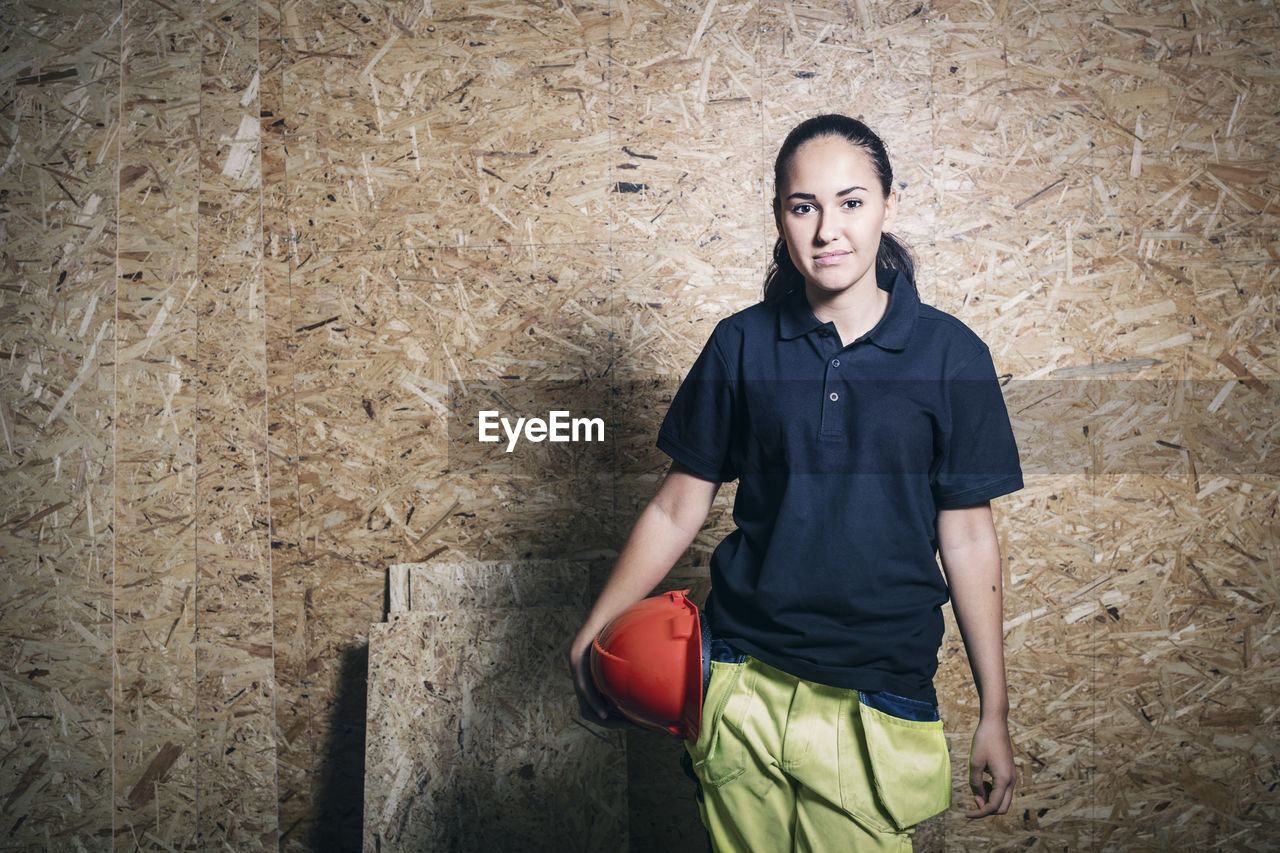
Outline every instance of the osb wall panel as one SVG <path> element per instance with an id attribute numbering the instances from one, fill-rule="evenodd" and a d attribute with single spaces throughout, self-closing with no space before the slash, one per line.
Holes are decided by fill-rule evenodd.
<path id="1" fill-rule="evenodd" d="M 298 220 L 299 238 L 334 250 L 446 245 L 597 243 L 605 238 L 609 174 L 614 157 L 609 146 L 605 5 L 576 14 L 567 8 L 522 4 L 469 8 L 470 4 L 403 5 L 376 16 L 322 2 L 307 2 L 292 9 L 300 58 L 289 71 L 287 87 L 302 123 L 298 132 L 306 147 L 291 152 L 290 171 L 298 205 L 308 213 Z"/>
<path id="2" fill-rule="evenodd" d="M 455 510 L 463 519 L 459 536 L 489 537 L 493 547 L 550 549 L 556 533 L 525 528 L 546 521 L 562 532 L 571 519 L 552 520 L 550 509 L 567 495 L 563 484 L 534 482 L 517 471 L 509 483 L 493 483 L 493 472 L 511 463 L 504 446 L 477 444 L 474 414 L 456 427 L 473 439 L 452 458 L 446 439 L 452 397 L 515 414 L 520 401 L 555 402 L 593 413 L 607 410 L 606 387 L 598 374 L 607 367 L 608 305 L 601 302 L 599 261 L 588 252 L 565 250 L 441 250 L 394 254 L 373 253 L 306 258 L 294 280 L 299 437 L 305 546 L 347 563 L 339 572 L 364 571 L 371 604 L 380 601 L 385 559 L 417 554 L 436 524 Z M 530 515 L 509 517 L 525 538 L 510 542 L 511 529 L 485 531 L 464 520 L 500 504 L 526 499 L 547 504 Z M 563 448 L 548 445 L 539 449 L 574 464 Z M 572 316 L 568 304 L 596 314 L 597 321 Z"/>
<path id="3" fill-rule="evenodd" d="M 307 564 L 302 557 L 298 484 L 297 407 L 295 394 L 294 327 L 291 268 L 295 259 L 296 234 L 289 220 L 289 179 L 286 152 L 293 126 L 284 76 L 296 56 L 285 39 L 286 6 L 260 1 L 258 13 L 259 125 L 262 172 L 263 287 L 265 308 L 267 425 L 270 483 L 269 495 L 273 653 L 277 804 L 281 849 L 306 850 L 313 846 L 316 827 L 313 816 L 318 774 L 314 771 L 324 754 L 317 751 L 308 676 Z"/>
<path id="4" fill-rule="evenodd" d="M 611 30 L 610 74 L 610 163 L 614 171 L 610 195 L 611 246 L 616 250 L 658 242 L 683 244 L 683 252 L 701 261 L 725 244 L 740 248 L 749 241 L 756 248 L 762 227 L 761 174 L 734 166 L 744 156 L 756 161 L 761 145 L 760 78 L 756 56 L 761 34 L 759 8 L 750 3 L 700 4 L 628 4 Z"/>
<path id="5" fill-rule="evenodd" d="M 1274 115 L 1242 104 L 1276 97 L 1263 32 L 1274 32 L 1274 11 L 1258 6 L 1189 9 L 1178 6 L 940 5 L 934 66 L 940 304 L 970 322 L 992 345 L 998 370 L 1014 380 L 1006 391 L 1030 476 L 1026 490 L 999 503 L 997 517 L 1006 559 L 1006 625 L 1015 743 L 1022 775 L 1013 815 L 997 822 L 969 823 L 953 814 L 947 822 L 947 842 L 962 849 L 1145 849 L 1186 842 L 1202 848 L 1265 849 L 1276 817 L 1274 744 L 1265 727 L 1277 672 L 1254 656 L 1273 631 L 1277 467 L 1267 454 L 1275 422 L 1276 182 L 1267 166 L 1275 147 Z M 948 638 L 940 680 L 957 756 L 965 754 L 977 707 L 955 631 Z M 964 791 L 963 762 L 956 762 L 958 791 Z M 993 10 L 1000 37 L 991 39 Z"/>
<path id="6" fill-rule="evenodd" d="M 0 73 L 0 194 L 4 211 L 0 226 L 0 349 L 0 446 L 4 475 L 0 529 L 3 587 L 0 759 L 0 844 L 13 850 L 100 849 L 110 843 L 112 788 L 112 523 L 115 314 L 116 196 L 120 29 L 118 11 L 77 9 L 71 4 L 10 4 L 0 11 L 5 46 Z"/>
<path id="7" fill-rule="evenodd" d="M 251 0 L 235 0 L 204 7 L 201 47 L 198 286 L 196 300 L 196 569 L 198 578 L 196 627 L 197 844 L 248 850 L 277 846 L 276 763 L 273 706 L 273 625 L 269 530 L 269 465 L 267 437 L 265 323 L 260 139 L 258 5 Z"/>
<path id="8" fill-rule="evenodd" d="M 129 3 L 123 9 L 121 119 L 117 280 L 115 548 L 114 631 L 114 832 L 119 846 L 134 849 L 194 849 L 196 804 L 195 645 L 196 610 L 195 555 L 195 450 L 198 163 L 200 77 L 199 8 L 191 4 L 162 7 L 149 3 Z"/>

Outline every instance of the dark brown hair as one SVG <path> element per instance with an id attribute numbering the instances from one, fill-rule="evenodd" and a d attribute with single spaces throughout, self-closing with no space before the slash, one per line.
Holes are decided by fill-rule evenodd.
<path id="1" fill-rule="evenodd" d="M 808 119 L 798 125 L 788 134 L 777 155 L 774 166 L 775 184 L 775 206 L 779 204 L 776 194 L 799 147 L 810 140 L 831 136 L 840 137 L 865 151 L 870 159 L 884 195 L 888 197 L 892 189 L 893 173 L 883 141 L 861 121 L 839 114 L 825 114 Z M 785 241 L 780 234 L 773 249 L 773 258 L 765 278 L 763 301 L 775 300 L 798 288 L 803 288 L 804 280 L 791 258 Z M 885 231 L 877 251 L 876 268 L 900 270 L 911 285 L 915 287 L 915 263 L 910 249 L 899 239 Z"/>

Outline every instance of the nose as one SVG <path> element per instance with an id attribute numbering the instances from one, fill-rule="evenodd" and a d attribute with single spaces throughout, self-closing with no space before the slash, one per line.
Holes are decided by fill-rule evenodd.
<path id="1" fill-rule="evenodd" d="M 819 245 L 824 245 L 833 241 L 836 237 L 834 222 L 823 216 L 819 219 L 815 234 L 815 243 Z"/>

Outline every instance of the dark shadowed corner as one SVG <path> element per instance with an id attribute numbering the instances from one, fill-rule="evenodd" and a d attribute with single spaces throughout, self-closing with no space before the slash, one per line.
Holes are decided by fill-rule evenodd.
<path id="1" fill-rule="evenodd" d="M 358 851 L 362 847 L 366 720 L 369 646 L 365 643 L 344 650 L 329 740 L 322 758 L 320 788 L 311 846 L 314 851 Z"/>

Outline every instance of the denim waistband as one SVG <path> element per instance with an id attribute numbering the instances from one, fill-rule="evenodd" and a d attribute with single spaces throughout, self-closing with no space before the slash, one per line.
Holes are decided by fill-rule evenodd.
<path id="1" fill-rule="evenodd" d="M 747 655 L 737 650 L 725 640 L 717 638 L 712 638 L 710 645 L 710 659 L 714 661 L 729 663 L 740 663 L 745 661 Z"/>
<path id="2" fill-rule="evenodd" d="M 901 696 L 884 691 L 859 691 L 859 699 L 861 703 L 891 716 L 912 721 L 925 722 L 937 722 L 940 718 L 938 707 L 924 701 Z"/>

